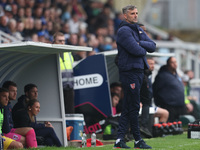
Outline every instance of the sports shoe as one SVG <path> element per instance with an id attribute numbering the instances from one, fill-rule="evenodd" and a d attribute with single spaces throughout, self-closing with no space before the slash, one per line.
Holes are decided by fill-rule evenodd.
<path id="1" fill-rule="evenodd" d="M 114 148 L 119 148 L 130 149 L 130 147 L 126 145 L 124 141 L 121 140 L 117 143 L 115 143 Z"/>
<path id="2" fill-rule="evenodd" d="M 153 137 L 151 133 L 148 129 L 149 128 L 146 128 L 142 126 L 140 128 L 141 135 L 142 134 L 147 138 L 152 138 Z"/>
<path id="3" fill-rule="evenodd" d="M 152 149 L 152 147 L 148 145 L 143 141 L 145 140 L 140 140 L 137 144 L 135 143 L 134 149 Z"/>

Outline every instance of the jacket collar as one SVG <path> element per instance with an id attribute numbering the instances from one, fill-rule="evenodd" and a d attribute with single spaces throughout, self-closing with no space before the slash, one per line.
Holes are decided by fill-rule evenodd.
<path id="1" fill-rule="evenodd" d="M 131 24 L 125 21 L 122 21 L 119 26 L 119 28 L 124 27 L 122 26 L 127 26 L 131 28 L 133 30 L 138 29 L 139 25 L 137 23 Z"/>

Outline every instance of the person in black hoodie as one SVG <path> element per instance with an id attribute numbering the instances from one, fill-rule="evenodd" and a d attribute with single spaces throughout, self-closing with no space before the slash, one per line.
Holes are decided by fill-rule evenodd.
<path id="1" fill-rule="evenodd" d="M 23 110 L 21 109 L 26 109 L 27 107 L 27 103 L 30 101 L 28 100 L 37 99 L 38 95 L 38 89 L 36 85 L 31 83 L 26 85 L 25 84 L 24 91 L 25 94 L 20 96 L 18 99 L 18 101 L 14 106 L 12 110 L 12 115 L 14 126 L 14 128 L 18 128 L 18 125 L 15 123 L 19 122 L 16 120 L 17 116 L 16 116 L 18 111 Z"/>
<path id="2" fill-rule="evenodd" d="M 117 64 L 119 71 L 120 80 L 123 86 L 124 96 L 121 116 L 119 122 L 119 127 L 117 139 L 114 146 L 116 148 L 123 148 L 130 149 L 130 147 L 126 145 L 124 141 L 124 137 L 127 131 L 129 122 L 133 136 L 134 136 L 135 142 L 134 148 L 140 148 L 151 149 L 151 146 L 147 145 L 141 137 L 139 127 L 138 118 L 140 106 L 140 90 L 143 79 L 144 73 L 144 69 L 148 69 L 148 64 L 146 58 L 146 52 L 154 52 L 156 48 L 156 44 L 150 39 L 139 25 L 137 24 L 138 20 L 138 12 L 137 7 L 132 5 L 128 5 L 122 9 L 125 20 L 121 22 L 120 26 L 117 33 L 117 40 L 118 58 Z"/>
<path id="3" fill-rule="evenodd" d="M 184 95 L 184 87 L 182 82 L 181 79 L 177 73 L 176 68 L 177 70 L 177 62 L 175 57 L 169 57 L 167 61 L 167 64 L 162 66 L 159 71 L 157 75 L 153 84 L 153 91 L 154 101 L 156 105 L 169 111 L 169 116 L 168 121 L 172 122 L 175 121 L 179 120 L 179 116 L 182 115 L 186 114 L 185 100 Z"/>

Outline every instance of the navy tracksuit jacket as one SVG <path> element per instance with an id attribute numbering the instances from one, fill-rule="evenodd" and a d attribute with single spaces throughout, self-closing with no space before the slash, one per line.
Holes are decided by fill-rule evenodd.
<path id="1" fill-rule="evenodd" d="M 148 69 L 148 65 L 146 59 L 146 52 L 155 52 L 156 45 L 145 33 L 139 26 L 138 24 L 130 24 L 124 21 L 122 21 L 118 30 L 117 34 L 117 38 L 116 43 L 117 41 L 118 55 L 118 60 L 117 62 L 119 70 L 120 80 L 122 82 L 124 93 L 124 97 L 123 102 L 122 111 L 119 123 L 118 138 L 123 140 L 129 123 L 130 122 L 131 127 L 135 140 L 137 141 L 141 139 L 140 134 L 138 122 L 138 116 L 140 107 L 139 102 L 140 104 L 140 89 L 142 84 L 144 73 L 144 69 Z"/>

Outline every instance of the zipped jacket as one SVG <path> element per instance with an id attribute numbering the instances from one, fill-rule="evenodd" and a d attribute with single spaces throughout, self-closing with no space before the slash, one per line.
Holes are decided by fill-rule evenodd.
<path id="1" fill-rule="evenodd" d="M 146 57 L 146 52 L 147 52 L 151 53 L 155 51 L 156 47 L 155 41 L 154 43 L 139 26 L 137 23 L 133 24 L 128 23 L 124 21 L 122 21 L 119 27 L 117 34 L 117 39 L 116 39 L 118 51 L 118 60 L 117 64 L 118 64 L 119 71 L 129 71 L 133 69 L 148 69 L 148 65 L 145 55 Z"/>

